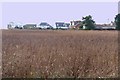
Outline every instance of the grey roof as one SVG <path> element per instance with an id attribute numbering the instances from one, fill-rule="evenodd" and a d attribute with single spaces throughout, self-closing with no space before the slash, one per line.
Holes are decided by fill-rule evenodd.
<path id="1" fill-rule="evenodd" d="M 46 22 L 42 22 L 41 21 L 40 26 L 48 26 L 53 27 L 51 25 Z"/>
<path id="2" fill-rule="evenodd" d="M 28 26 L 30 25 L 31 26 L 36 26 L 38 24 L 24 24 Z"/>
<path id="3" fill-rule="evenodd" d="M 26 24 L 22 26 L 25 28 L 34 28 L 38 25 L 36 24 Z"/>
<path id="4" fill-rule="evenodd" d="M 64 22 L 56 22 L 56 24 L 64 24 Z"/>
<path id="5" fill-rule="evenodd" d="M 36 27 L 38 25 L 36 24 L 27 24 L 23 25 L 23 27 Z"/>

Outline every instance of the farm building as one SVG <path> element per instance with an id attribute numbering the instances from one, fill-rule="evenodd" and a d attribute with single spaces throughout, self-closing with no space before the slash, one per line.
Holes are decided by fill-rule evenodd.
<path id="1" fill-rule="evenodd" d="M 37 25 L 35 24 L 27 24 L 22 27 L 25 29 L 36 29 Z"/>
<path id="2" fill-rule="evenodd" d="M 11 22 L 7 24 L 7 28 L 10 29 L 22 29 L 22 25 L 17 23 Z"/>
<path id="3" fill-rule="evenodd" d="M 73 29 L 80 29 L 80 26 L 82 26 L 82 21 L 78 20 L 79 21 L 70 21 L 70 28 Z"/>
<path id="4" fill-rule="evenodd" d="M 56 24 L 56 28 L 59 29 L 69 29 L 70 23 L 58 22 L 54 23 Z"/>
<path id="5" fill-rule="evenodd" d="M 7 28 L 10 29 L 14 29 L 15 27 L 15 23 L 14 22 L 10 22 L 7 24 Z"/>
<path id="6" fill-rule="evenodd" d="M 110 24 L 96 24 L 96 25 L 95 29 L 98 30 L 112 30 L 116 29 L 115 24 L 111 22 Z"/>
<path id="7" fill-rule="evenodd" d="M 38 28 L 45 29 L 52 29 L 53 27 L 49 24 L 46 22 L 41 22 L 38 26 Z"/>

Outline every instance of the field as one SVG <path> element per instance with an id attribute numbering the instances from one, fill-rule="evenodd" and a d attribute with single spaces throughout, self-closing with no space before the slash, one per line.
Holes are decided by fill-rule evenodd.
<path id="1" fill-rule="evenodd" d="M 60 78 L 85 78 L 92 77 L 90 78 L 103 77 L 117 77 L 118 75 L 118 46 L 117 31 L 95 31 L 89 30 L 91 31 L 71 30 L 53 30 L 55 31 L 49 30 L 3 30 L 2 33 L 2 73 L 3 78 Z"/>

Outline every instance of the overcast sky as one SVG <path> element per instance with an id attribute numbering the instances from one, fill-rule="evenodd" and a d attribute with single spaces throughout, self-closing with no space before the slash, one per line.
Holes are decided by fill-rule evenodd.
<path id="1" fill-rule="evenodd" d="M 60 22 L 70 22 L 72 20 L 82 20 L 82 17 L 88 15 L 92 15 L 94 20 L 97 22 L 95 23 L 107 23 L 114 20 L 115 15 L 118 13 L 118 2 L 4 2 L 6 3 L 2 3 L 2 23 L 3 27 L 1 28 L 6 28 L 7 24 L 8 23 L 12 21 L 18 23 L 24 24 L 29 23 L 34 23 L 39 24 L 41 22 L 47 22 L 54 26 L 55 22 L 59 21 Z"/>

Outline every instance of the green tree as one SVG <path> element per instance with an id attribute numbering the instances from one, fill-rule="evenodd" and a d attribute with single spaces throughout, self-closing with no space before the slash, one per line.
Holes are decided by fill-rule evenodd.
<path id="1" fill-rule="evenodd" d="M 115 18 L 116 29 L 119 30 L 120 30 L 120 14 L 117 14 Z"/>
<path id="2" fill-rule="evenodd" d="M 87 16 L 82 18 L 83 22 L 83 26 L 85 26 L 85 29 L 90 30 L 96 29 L 95 28 L 95 21 L 93 20 L 91 15 L 89 15 Z"/>

